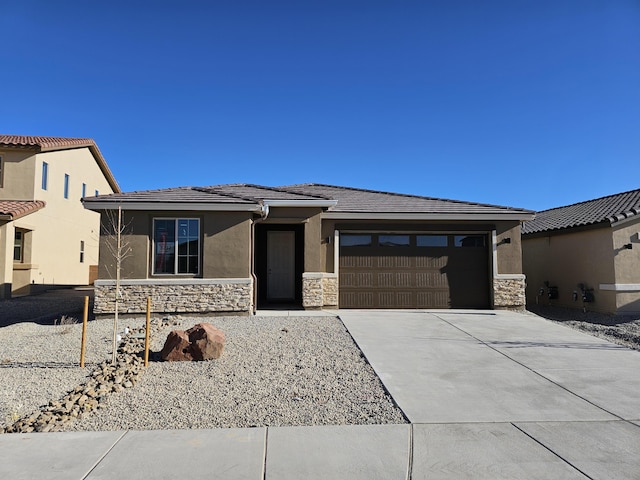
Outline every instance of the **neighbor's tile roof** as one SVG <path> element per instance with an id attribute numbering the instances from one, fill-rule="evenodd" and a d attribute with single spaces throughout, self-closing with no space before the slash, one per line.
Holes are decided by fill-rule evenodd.
<path id="1" fill-rule="evenodd" d="M 121 192 L 120 188 L 97 145 L 93 139 L 87 138 L 74 138 L 58 137 L 10 135 L 0 134 L 0 147 L 27 149 L 33 149 L 39 152 L 45 152 L 85 147 L 89 149 L 114 192 Z"/>
<path id="2" fill-rule="evenodd" d="M 39 210 L 45 207 L 45 202 L 38 200 L 33 201 L 27 200 L 0 200 L 0 217 L 9 220 L 14 220 Z"/>
<path id="3" fill-rule="evenodd" d="M 622 193 L 543 211 L 537 213 L 534 220 L 525 222 L 522 231 L 523 235 L 530 234 L 598 224 L 610 225 L 621 220 L 640 214 L 640 189 Z"/>
<path id="4" fill-rule="evenodd" d="M 532 211 L 516 208 L 469 202 L 436 198 L 363 189 L 310 183 L 280 187 L 288 191 L 310 194 L 338 200 L 337 205 L 330 210 L 334 212 L 369 213 L 443 213 L 447 214 L 462 213 L 466 214 L 481 213 L 514 213 L 533 214 Z"/>
<path id="5" fill-rule="evenodd" d="M 37 147 L 43 151 L 54 149 L 60 149 L 81 147 L 95 145 L 95 143 L 92 139 L 84 138 L 47 137 L 39 136 L 0 135 L 0 145 L 19 147 Z"/>

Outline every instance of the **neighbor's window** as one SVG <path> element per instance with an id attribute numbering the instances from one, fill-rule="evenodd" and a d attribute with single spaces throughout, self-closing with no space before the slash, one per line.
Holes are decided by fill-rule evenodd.
<path id="1" fill-rule="evenodd" d="M 42 167 L 42 188 L 43 190 L 47 190 L 48 182 L 48 164 L 47 162 L 43 162 Z"/>
<path id="2" fill-rule="evenodd" d="M 3 187 L 4 166 L 3 159 L 1 155 L 0 157 L 0 188 Z"/>
<path id="3" fill-rule="evenodd" d="M 389 234 L 385 235 L 381 234 L 378 238 L 378 242 L 380 246 L 387 247 L 399 247 L 410 246 L 410 235 Z"/>
<path id="4" fill-rule="evenodd" d="M 369 234 L 340 234 L 340 247 L 363 246 L 372 246 L 372 236 Z"/>
<path id="5" fill-rule="evenodd" d="M 485 247 L 485 236 L 481 235 L 455 235 L 455 247 Z"/>
<path id="6" fill-rule="evenodd" d="M 199 220 L 190 218 L 162 218 L 154 220 L 153 226 L 154 246 L 154 274 L 199 274 L 200 247 L 199 234 Z"/>
<path id="7" fill-rule="evenodd" d="M 99 194 L 99 190 L 96 189 L 95 192 L 95 196 L 98 196 Z"/>
<path id="8" fill-rule="evenodd" d="M 82 183 L 82 197 L 83 199 L 86 195 L 86 187 L 87 187 L 85 183 Z"/>
<path id="9" fill-rule="evenodd" d="M 80 242 L 80 263 L 84 263 L 85 245 L 85 243 L 82 239 Z"/>
<path id="10" fill-rule="evenodd" d="M 24 232 L 20 230 L 15 230 L 14 251 L 13 260 L 17 262 L 23 262 Z"/>
<path id="11" fill-rule="evenodd" d="M 64 176 L 64 198 L 67 199 L 69 198 L 69 176 L 70 175 L 66 174 Z"/>
<path id="12" fill-rule="evenodd" d="M 416 245 L 419 247 L 448 247 L 448 235 L 416 235 Z"/>

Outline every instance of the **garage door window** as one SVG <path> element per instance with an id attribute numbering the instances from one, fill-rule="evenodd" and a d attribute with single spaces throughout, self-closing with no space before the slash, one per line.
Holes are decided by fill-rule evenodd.
<path id="1" fill-rule="evenodd" d="M 372 235 L 350 234 L 342 234 L 340 237 L 340 245 L 344 247 L 348 247 L 357 246 L 359 247 L 364 246 L 372 246 Z"/>
<path id="2" fill-rule="evenodd" d="M 379 245 L 383 247 L 410 247 L 410 235 L 379 235 Z"/>
<path id="3" fill-rule="evenodd" d="M 455 235 L 455 247 L 485 247 L 485 237 L 481 235 Z"/>
<path id="4" fill-rule="evenodd" d="M 416 245 L 419 247 L 448 247 L 448 235 L 416 235 Z"/>

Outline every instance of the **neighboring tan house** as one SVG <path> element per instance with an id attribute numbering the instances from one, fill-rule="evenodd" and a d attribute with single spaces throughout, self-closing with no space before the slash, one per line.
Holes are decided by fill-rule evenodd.
<path id="1" fill-rule="evenodd" d="M 91 281 L 90 272 L 97 276 L 100 216 L 83 208 L 80 197 L 120 191 L 118 186 L 95 142 L 90 139 L 0 135 L 0 298 L 9 298 L 13 295 L 28 294 L 42 289 L 60 285 L 87 285 Z"/>
<path id="2" fill-rule="evenodd" d="M 100 280 L 96 281 L 95 314 L 106 314 L 114 312 L 115 258 L 107 247 L 116 241 L 108 214 L 121 207 L 125 232 L 121 240 L 129 254 L 122 261 L 121 276 L 122 313 L 144 313 L 147 297 L 151 297 L 154 312 L 190 312 L 251 313 L 257 308 L 417 308 L 421 309 L 474 308 L 524 308 L 524 280 L 521 265 L 520 222 L 533 218 L 534 212 L 522 209 L 325 185 L 309 184 L 275 188 L 253 185 L 237 184 L 198 188 L 188 187 L 107 195 L 84 199 L 85 208 L 102 212 L 104 234 L 101 238 Z"/>
<path id="3" fill-rule="evenodd" d="M 523 229 L 523 269 L 527 277 L 527 303 L 579 308 L 601 312 L 622 314 L 640 312 L 640 245 L 638 235 L 640 228 L 640 189 L 539 212 L 534 220 L 525 222 Z"/>

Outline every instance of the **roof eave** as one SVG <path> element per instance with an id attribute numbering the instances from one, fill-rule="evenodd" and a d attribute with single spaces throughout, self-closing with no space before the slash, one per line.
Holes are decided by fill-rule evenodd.
<path id="1" fill-rule="evenodd" d="M 429 221 L 434 220 L 438 221 L 449 220 L 454 220 L 467 221 L 471 220 L 486 221 L 523 221 L 532 220 L 536 215 L 520 212 L 490 213 L 402 213 L 358 212 L 326 212 L 321 215 L 323 219 L 350 220 L 420 220 Z"/>
<path id="2" fill-rule="evenodd" d="M 116 209 L 121 206 L 123 210 L 136 211 L 236 211 L 257 212 L 261 212 L 261 206 L 257 204 L 221 204 L 202 202 L 135 202 L 129 201 L 123 202 L 119 201 L 83 200 L 81 201 L 86 209 L 95 211 Z"/>

